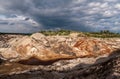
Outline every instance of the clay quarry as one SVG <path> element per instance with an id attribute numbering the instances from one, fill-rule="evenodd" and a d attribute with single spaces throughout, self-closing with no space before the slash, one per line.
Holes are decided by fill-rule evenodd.
<path id="1" fill-rule="evenodd" d="M 35 33 L 31 35 L 14 35 L 10 34 L 0 35 L 0 79 L 120 79 L 120 38 L 103 38 L 87 37 L 83 37 L 77 36 L 77 34 L 73 34 L 65 36 L 46 36 L 40 33 Z"/>

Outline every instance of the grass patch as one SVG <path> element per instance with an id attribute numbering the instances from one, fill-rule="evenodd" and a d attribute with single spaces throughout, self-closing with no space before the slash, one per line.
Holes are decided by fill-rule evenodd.
<path id="1" fill-rule="evenodd" d="M 40 33 L 44 34 L 46 36 L 51 36 L 60 35 L 60 36 L 64 35 L 68 35 L 73 31 L 67 30 L 57 30 L 55 31 L 49 30 L 45 31 L 40 31 Z"/>
<path id="2" fill-rule="evenodd" d="M 118 33 L 114 33 L 107 30 L 103 30 L 99 32 L 84 32 L 76 31 L 66 30 L 60 29 L 62 30 L 50 30 L 44 31 L 40 31 L 40 33 L 44 34 L 46 36 L 56 36 L 57 35 L 62 36 L 66 36 L 71 34 L 72 33 L 78 33 L 78 36 L 81 37 L 85 36 L 90 37 L 104 38 L 115 38 L 116 36 L 116 38 L 120 37 L 120 34 Z"/>

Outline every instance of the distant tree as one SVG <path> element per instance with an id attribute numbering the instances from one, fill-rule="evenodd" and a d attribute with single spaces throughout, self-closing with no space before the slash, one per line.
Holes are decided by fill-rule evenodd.
<path id="1" fill-rule="evenodd" d="M 109 34 L 112 33 L 108 30 L 101 30 L 100 33 L 103 34 Z"/>

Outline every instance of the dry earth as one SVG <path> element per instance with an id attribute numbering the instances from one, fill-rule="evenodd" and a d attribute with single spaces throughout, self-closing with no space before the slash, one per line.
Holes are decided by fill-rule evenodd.
<path id="1" fill-rule="evenodd" d="M 0 69 L 0 79 L 120 79 L 120 50 L 119 52 L 120 44 L 120 38 L 106 38 L 102 39 L 102 38 L 82 37 L 78 37 L 77 35 L 63 36 L 43 36 L 45 35 L 38 33 L 34 34 L 30 36 L 14 35 L 0 35 L 0 64 L 1 62 Z"/>

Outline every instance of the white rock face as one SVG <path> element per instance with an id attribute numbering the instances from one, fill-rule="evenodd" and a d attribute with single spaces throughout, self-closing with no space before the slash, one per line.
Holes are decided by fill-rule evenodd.
<path id="1" fill-rule="evenodd" d="M 120 45 L 119 38 L 115 39 L 105 39 L 84 37 L 80 37 L 74 36 L 76 37 L 66 36 L 46 36 L 39 34 L 41 33 L 37 33 L 30 36 L 17 36 L 8 40 L 5 40 L 6 42 L 9 46 L 7 47 L 3 45 L 1 45 L 0 52 L 0 61 L 2 60 L 6 60 L 6 62 L 0 65 L 0 79 L 6 79 L 8 78 L 4 78 L 5 76 L 2 78 L 1 73 L 4 74 L 10 74 L 8 75 L 17 74 L 28 73 L 30 77 L 28 78 L 32 79 L 31 76 L 32 74 L 33 79 L 37 79 L 36 74 L 42 79 L 63 79 L 65 76 L 65 79 L 77 79 L 77 76 L 81 76 L 81 78 L 79 79 L 81 79 L 84 77 L 80 74 L 83 74 L 93 73 L 91 78 L 91 74 L 90 77 L 84 79 L 86 79 L 96 79 L 100 79 L 95 76 L 95 78 L 92 78 L 94 74 L 95 75 L 97 73 L 100 75 L 98 72 L 102 70 L 102 74 L 106 73 L 108 71 L 106 70 L 112 69 L 109 63 L 110 63 L 114 64 L 116 66 L 114 63 L 115 62 L 118 64 L 119 64 L 119 61 L 117 60 L 118 62 L 114 61 L 111 62 L 111 59 L 116 60 L 116 58 L 115 57 L 119 58 L 120 57 L 119 54 L 112 57 L 108 57 L 111 52 L 120 48 Z M 19 77 L 15 76 L 15 78 L 10 77 L 13 79 L 19 79 Z M 52 74 L 52 77 L 45 78 L 51 74 Z M 108 60 L 110 60 L 107 64 L 106 61 Z M 118 67 L 115 68 L 118 68 L 117 71 L 119 71 L 119 69 Z M 109 68 L 105 70 L 104 69 L 106 68 Z M 3 42 L 0 44 L 4 44 Z M 41 75 L 41 72 L 42 73 L 44 74 Z M 42 78 L 40 77 L 42 76 L 44 77 Z M 104 67 L 103 65 L 105 65 L 105 68 Z M 102 79 L 104 77 L 100 78 Z M 36 71 L 39 70 L 41 71 Z M 62 72 L 57 72 L 60 71 Z M 37 74 L 39 73 L 40 75 Z"/>
<path id="2" fill-rule="evenodd" d="M 76 37 L 66 36 L 44 36 L 44 35 L 40 33 L 36 33 L 30 36 L 23 36 L 19 38 L 15 38 L 9 41 L 8 43 L 9 43 L 11 47 L 2 49 L 0 49 L 1 54 L 4 58 L 13 60 L 14 58 L 14 61 L 29 60 L 31 58 L 35 58 L 42 61 L 50 61 L 62 59 L 68 59 L 81 57 L 85 57 L 98 56 L 102 54 L 107 54 L 111 53 L 114 49 L 113 46 L 107 43 L 111 43 L 109 41 L 97 39 L 91 38 Z M 117 46 L 116 43 L 115 46 Z M 16 57 L 16 60 L 15 59 Z"/>
<path id="3" fill-rule="evenodd" d="M 35 39 L 40 40 L 40 39 L 45 37 L 46 36 L 40 33 L 35 33 L 30 36 L 30 37 Z"/>

